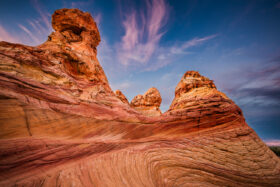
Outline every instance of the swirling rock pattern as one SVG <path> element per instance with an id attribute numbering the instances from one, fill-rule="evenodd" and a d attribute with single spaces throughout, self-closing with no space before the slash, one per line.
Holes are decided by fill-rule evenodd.
<path id="1" fill-rule="evenodd" d="M 138 95 L 133 98 L 130 104 L 132 108 L 136 109 L 138 111 L 147 116 L 160 116 L 161 114 L 160 105 L 162 101 L 162 99 L 160 95 L 160 93 L 156 88 L 152 87 L 153 88 L 148 89 L 146 93 L 143 95 Z"/>
<path id="2" fill-rule="evenodd" d="M 0 42 L 0 186 L 128 186 L 264 186 L 280 186 L 280 160 L 261 140 L 253 130 L 247 125 L 239 107 L 225 95 L 217 90 L 212 81 L 196 72 L 187 72 L 177 86 L 175 92 L 175 97 L 169 110 L 159 116 L 148 117 L 123 102 L 112 92 L 105 75 L 96 57 L 96 47 L 100 40 L 99 32 L 94 21 L 89 14 L 75 9 L 62 9 L 56 11 L 53 16 L 53 26 L 55 31 L 43 45 L 32 47 L 4 42 Z M 161 100 L 156 103 L 159 106 Z"/>

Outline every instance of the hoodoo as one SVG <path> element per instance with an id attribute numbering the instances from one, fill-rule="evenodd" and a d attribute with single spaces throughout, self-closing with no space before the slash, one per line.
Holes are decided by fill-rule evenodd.
<path id="1" fill-rule="evenodd" d="M 161 115 L 159 108 L 162 100 L 157 89 L 151 88 L 144 95 L 136 96 L 130 105 L 120 92 L 114 94 L 110 87 L 105 74 L 96 56 L 100 37 L 97 26 L 90 14 L 76 9 L 59 9 L 52 15 L 52 24 L 54 31 L 42 45 L 34 47 L 0 41 L 0 186 L 117 186 L 256 186 L 280 186 L 280 160 L 262 141 L 246 122 L 240 108 L 224 94 L 217 89 L 214 82 L 194 71 L 186 72 L 177 86 L 175 92 L 175 97 L 168 111 Z"/>
<path id="2" fill-rule="evenodd" d="M 157 116 L 161 115 L 160 106 L 162 100 L 159 92 L 155 87 L 151 88 L 143 95 L 138 95 L 134 97 L 130 104 L 133 108 L 147 116 Z"/>

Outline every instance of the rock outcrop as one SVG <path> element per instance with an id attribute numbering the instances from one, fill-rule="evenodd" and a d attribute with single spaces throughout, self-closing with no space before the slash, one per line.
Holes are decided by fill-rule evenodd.
<path id="1" fill-rule="evenodd" d="M 123 93 L 119 90 L 117 90 L 116 89 L 115 94 L 117 97 L 118 98 L 124 103 L 126 104 L 130 104 L 129 103 L 127 99 Z"/>
<path id="2" fill-rule="evenodd" d="M 84 13 L 77 9 L 62 9 L 55 11 L 52 17 L 52 25 L 55 32 L 51 33 L 46 42 L 37 47 L 43 51 L 41 53 L 47 53 L 47 60 L 53 68 L 57 68 L 63 72 L 67 73 L 68 79 L 72 87 L 76 86 L 82 93 L 79 95 L 81 99 L 90 100 L 101 94 L 112 94 L 112 92 L 102 67 L 100 65 L 96 56 L 97 52 L 96 48 L 100 41 L 100 36 L 96 24 L 89 13 Z M 70 82 L 72 77 L 76 80 L 75 83 Z"/>
<path id="3" fill-rule="evenodd" d="M 193 71 L 187 71 L 183 76 L 178 84 L 175 89 L 175 97 L 170 107 L 170 110 L 185 108 L 185 107 L 194 105 L 194 104 L 190 102 L 194 102 L 202 100 L 206 100 L 209 98 L 216 97 L 213 95 L 218 95 L 224 98 L 225 99 L 229 99 L 223 93 L 218 91 L 212 80 L 210 80 L 206 77 L 200 75 L 199 72 Z"/>
<path id="4" fill-rule="evenodd" d="M 54 12 L 52 24 L 55 31 L 44 44 L 36 47 L 0 42 L 0 186 L 142 186 L 276 186 L 280 186 L 280 160 L 261 140 L 247 124 L 239 107 L 224 94 L 218 91 L 213 82 L 195 72 L 187 72 L 176 88 L 175 97 L 169 110 L 160 116 L 148 117 L 134 110 L 143 107 L 150 110 L 160 106 L 161 99 L 157 90 L 153 89 L 133 101 L 132 107 L 124 103 L 112 92 L 105 75 L 96 57 L 96 47 L 100 40 L 99 32 L 94 21 L 89 14 L 75 9 L 61 9 Z"/>
<path id="5" fill-rule="evenodd" d="M 147 116 L 157 116 L 161 115 L 160 105 L 162 101 L 160 94 L 160 93 L 156 88 L 152 87 L 143 95 L 138 95 L 134 97 L 130 104 L 133 108 Z"/>
<path id="6" fill-rule="evenodd" d="M 101 119 L 108 119 L 109 116 L 103 115 L 105 110 L 115 114 L 112 118 L 118 117 L 121 120 L 126 117 L 135 120 L 135 111 L 130 111 L 131 118 L 127 116 L 127 105 L 123 105 L 115 95 L 110 87 L 105 74 L 97 58 L 97 52 L 96 48 L 100 41 L 100 36 L 96 24 L 89 13 L 85 13 L 77 9 L 61 9 L 54 12 L 52 19 L 52 23 L 54 30 L 50 35 L 45 43 L 35 47 L 27 46 L 5 42 L 0 42 L 0 94 L 15 98 L 26 104 L 31 104 L 44 109 L 49 109 L 66 113 L 77 114 L 89 117 L 93 117 Z M 113 106 L 117 106 L 118 110 L 113 110 Z"/>

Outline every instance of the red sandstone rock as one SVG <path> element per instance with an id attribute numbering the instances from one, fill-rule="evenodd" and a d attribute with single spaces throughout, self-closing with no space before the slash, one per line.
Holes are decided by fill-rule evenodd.
<path id="1" fill-rule="evenodd" d="M 96 57 L 96 47 L 100 39 L 96 25 L 90 15 L 75 9 L 62 9 L 55 12 L 53 16 L 53 25 L 55 32 L 51 34 L 47 42 L 37 47 L 32 47 L 4 42 L 0 42 L 0 186 L 139 186 L 280 186 L 280 162 L 278 157 L 266 146 L 252 129 L 247 125 L 240 109 L 237 105 L 222 93 L 217 90 L 213 82 L 195 72 L 187 72 L 176 88 L 174 100 L 168 112 L 156 117 L 146 117 L 118 99 L 111 90 L 105 75 Z M 153 89 L 144 95 L 138 97 L 132 102 L 133 107 L 160 107 L 161 99 L 157 90 Z"/>
<path id="2" fill-rule="evenodd" d="M 133 108 L 147 116 L 157 116 L 161 115 L 160 106 L 162 100 L 159 92 L 155 87 L 151 88 L 143 95 L 138 95 L 134 97 L 130 104 Z"/>
<path id="3" fill-rule="evenodd" d="M 181 80 L 177 86 L 175 90 L 175 97 L 179 97 L 183 94 L 192 90 L 192 89 L 199 88 L 216 88 L 212 80 L 210 80 L 206 77 L 200 75 L 199 72 L 193 71 L 187 71 L 184 75 Z"/>
<path id="4" fill-rule="evenodd" d="M 108 119 L 108 116 L 102 116 L 104 110 L 109 111 L 113 114 L 119 113 L 111 117 L 123 119 L 127 117 L 135 121 L 135 113 L 132 109 L 129 113 L 134 117 L 130 117 L 122 112 L 127 111 L 127 105 L 122 105 L 109 86 L 106 76 L 96 57 L 97 53 L 96 48 L 100 40 L 98 29 L 94 21 L 89 13 L 85 13 L 77 9 L 59 9 L 53 15 L 52 25 L 55 31 L 51 34 L 46 42 L 36 47 L 32 47 L 4 42 L 0 42 L 0 60 L 1 64 L 0 71 L 1 75 L 0 79 L 1 93 L 10 97 L 16 98 L 25 103 L 35 105 L 40 108 L 49 109 L 60 111 L 65 113 L 78 114 L 89 117 L 93 117 L 101 119 Z M 117 106 L 118 110 L 114 110 L 112 106 Z"/>
<path id="5" fill-rule="evenodd" d="M 116 90 L 115 93 L 115 94 L 117 97 L 118 98 L 124 103 L 129 104 L 129 103 L 126 97 L 125 96 L 120 90 Z"/>
<path id="6" fill-rule="evenodd" d="M 197 105 L 201 102 L 207 101 L 208 99 L 212 99 L 214 98 L 221 101 L 223 100 L 227 100 L 228 102 L 232 102 L 226 95 L 221 92 L 218 91 L 212 80 L 210 80 L 206 77 L 200 75 L 198 72 L 194 71 L 187 71 L 183 76 L 178 84 L 175 89 L 175 97 L 170 107 L 169 111 L 177 109 L 181 109 Z"/>

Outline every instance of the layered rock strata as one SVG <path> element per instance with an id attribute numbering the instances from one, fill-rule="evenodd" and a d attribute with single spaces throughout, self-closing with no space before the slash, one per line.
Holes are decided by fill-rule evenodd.
<path id="1" fill-rule="evenodd" d="M 162 99 L 160 95 L 160 93 L 156 88 L 152 87 L 143 95 L 138 95 L 134 97 L 130 104 L 130 106 L 143 114 L 147 116 L 157 116 L 161 115 L 160 105 L 162 101 Z"/>
<path id="2" fill-rule="evenodd" d="M 173 110 L 186 108 L 186 107 L 195 105 L 193 102 L 199 101 L 206 100 L 209 98 L 213 98 L 220 97 L 224 99 L 230 100 L 226 95 L 221 92 L 218 91 L 212 80 L 210 80 L 206 77 L 200 75 L 199 72 L 193 71 L 187 71 L 183 76 L 178 84 L 175 89 L 175 97 L 170 107 L 169 111 Z"/>
<path id="3" fill-rule="evenodd" d="M 52 23 L 55 31 L 43 45 L 32 47 L 4 42 L 0 42 L 0 186 L 145 186 L 280 186 L 280 160 L 261 140 L 257 135 L 247 124 L 240 109 L 233 101 L 217 90 L 213 82 L 195 72 L 187 72 L 177 86 L 175 92 L 175 97 L 169 110 L 160 116 L 148 117 L 123 102 L 112 92 L 105 75 L 96 57 L 96 47 L 100 40 L 99 32 L 94 21 L 89 14 L 75 9 L 61 9 L 54 13 Z M 147 103 L 157 103 L 158 107 L 162 99 L 147 96 L 150 100 L 143 100 Z M 144 105 L 133 102 L 137 106 Z"/>
<path id="4" fill-rule="evenodd" d="M 119 90 L 117 90 L 116 89 L 115 94 L 117 97 L 118 98 L 124 103 L 126 104 L 130 104 L 129 103 L 127 99 L 123 93 Z"/>
<path id="5" fill-rule="evenodd" d="M 61 9 L 56 11 L 52 16 L 52 24 L 54 32 L 50 34 L 47 41 L 41 45 L 34 47 L 27 46 L 5 42 L 0 42 L 0 93 L 9 97 L 16 98 L 24 103 L 35 105 L 40 108 L 49 109 L 66 113 L 77 114 L 89 117 L 93 117 L 101 119 L 108 119 L 108 117 L 123 119 L 127 117 L 134 120 L 138 117 L 133 114 L 137 112 L 130 110 L 131 117 L 127 115 L 127 111 L 128 106 L 123 104 L 115 95 L 108 84 L 107 78 L 97 58 L 97 52 L 96 48 L 100 41 L 100 36 L 96 24 L 89 13 L 85 13 L 77 9 Z M 107 116 L 103 116 L 105 110 L 117 115 Z M 113 110 L 113 106 L 117 106 L 118 110 Z"/>

